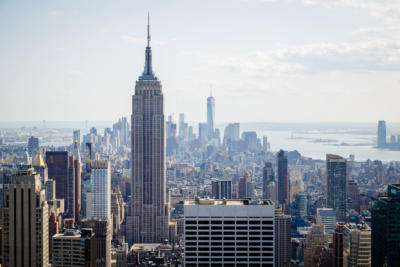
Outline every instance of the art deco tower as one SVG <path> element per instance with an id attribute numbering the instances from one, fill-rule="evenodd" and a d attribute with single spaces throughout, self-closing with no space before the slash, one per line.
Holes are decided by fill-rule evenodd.
<path id="1" fill-rule="evenodd" d="M 152 68 L 152 54 L 150 44 L 150 27 L 148 22 L 148 27 L 147 46 L 145 52 L 145 66 L 144 71 L 136 83 L 135 89 L 135 93 L 132 98 L 132 115 L 131 119 L 132 131 L 132 193 L 130 217 L 127 221 L 127 240 L 130 243 L 157 243 L 162 241 L 168 237 L 168 207 L 166 203 L 165 141 L 165 131 L 164 127 L 165 123 L 163 99 L 162 87 L 161 83 L 154 74 Z"/>

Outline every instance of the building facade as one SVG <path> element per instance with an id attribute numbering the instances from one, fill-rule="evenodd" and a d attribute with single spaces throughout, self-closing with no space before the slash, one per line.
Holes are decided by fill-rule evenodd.
<path id="1" fill-rule="evenodd" d="M 290 185 L 288 173 L 288 162 L 287 157 L 285 151 L 281 150 L 278 152 L 277 159 L 277 167 L 278 189 L 278 194 L 277 196 L 279 204 L 283 207 L 283 211 L 288 212 L 288 208 L 290 201 Z"/>
<path id="2" fill-rule="evenodd" d="M 224 200 L 202 199 L 197 198 L 194 200 L 185 201 L 184 208 L 184 241 L 185 245 L 184 266 L 188 267 L 195 266 L 242 266 L 246 265 L 269 266 L 274 266 L 274 205 L 271 201 L 253 202 L 246 200 Z"/>
<path id="3" fill-rule="evenodd" d="M 208 140 L 210 140 L 214 138 L 214 130 L 215 112 L 215 99 L 211 94 L 207 99 L 207 124 L 208 136 Z"/>
<path id="4" fill-rule="evenodd" d="M 19 171 L 11 177 L 2 211 L 2 255 L 3 259 L 2 266 L 14 266 L 18 267 L 27 266 L 48 266 L 49 262 L 49 249 L 48 208 L 46 200 L 45 191 L 42 187 L 39 175 L 32 168 L 27 170 Z"/>

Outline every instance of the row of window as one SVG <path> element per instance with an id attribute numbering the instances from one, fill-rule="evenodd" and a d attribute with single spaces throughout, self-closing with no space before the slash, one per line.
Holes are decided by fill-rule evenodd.
<path id="1" fill-rule="evenodd" d="M 234 226 L 216 226 L 212 225 L 211 227 L 209 225 L 203 226 L 197 226 L 189 225 L 191 226 L 186 226 L 185 230 L 208 230 L 211 228 L 211 230 L 223 230 L 221 229 L 228 230 L 261 230 L 259 229 L 266 230 L 273 230 L 273 227 L 271 226 L 238 226 L 240 225 Z"/>
<path id="2" fill-rule="evenodd" d="M 248 257 L 246 256 L 255 257 L 259 257 L 263 256 L 265 257 L 269 257 L 273 256 L 273 253 L 246 253 L 240 252 L 236 253 L 227 252 L 223 253 L 211 253 L 211 257 L 233 256 Z M 184 255 L 187 257 L 209 257 L 210 255 L 210 253 L 195 253 L 191 252 Z"/>
<path id="3" fill-rule="evenodd" d="M 253 232 L 245 231 L 241 232 L 239 231 L 235 232 L 227 231 L 221 232 L 217 231 L 213 232 L 198 232 L 189 231 L 185 232 L 185 235 L 236 235 L 273 235 L 273 232 L 271 231 L 265 231 L 261 232 L 259 231 Z"/>
<path id="4" fill-rule="evenodd" d="M 186 252 L 191 251 L 234 251 L 261 251 L 259 250 L 266 251 L 273 251 L 273 247 L 230 247 L 186 247 L 185 250 Z"/>
<path id="5" fill-rule="evenodd" d="M 273 225 L 273 221 L 271 220 L 262 220 L 264 221 L 257 220 L 253 220 L 247 221 L 241 220 L 237 221 L 231 220 L 210 220 L 212 221 L 206 220 L 198 220 L 200 221 L 192 220 L 186 220 L 185 223 L 188 224 L 225 224 L 223 225 L 230 224 L 246 224 L 255 225 L 259 224 L 268 225 Z"/>
<path id="6" fill-rule="evenodd" d="M 251 240 L 260 240 L 264 241 L 269 240 L 273 241 L 273 237 L 271 236 L 262 236 L 262 240 L 260 236 L 222 236 L 212 236 L 210 239 L 210 236 L 185 236 L 185 239 L 186 241 L 191 240 L 224 240 L 246 240 L 244 241 Z"/>
<path id="7" fill-rule="evenodd" d="M 185 261 L 188 262 L 198 262 L 196 261 L 203 262 L 220 262 L 224 261 L 233 262 L 237 261 L 238 262 L 258 262 L 262 261 L 265 262 L 269 262 L 273 261 L 273 259 L 272 257 L 268 258 L 261 258 L 257 257 L 259 258 L 235 258 L 237 259 L 231 258 L 212 258 L 214 259 L 206 258 L 186 258 Z"/>
<path id="8" fill-rule="evenodd" d="M 259 245 L 266 246 L 273 246 L 273 242 L 211 242 L 211 246 L 223 246 L 221 245 L 228 246 L 261 246 Z M 194 246 L 210 246 L 210 242 L 186 242 L 185 245 L 185 247 Z"/>

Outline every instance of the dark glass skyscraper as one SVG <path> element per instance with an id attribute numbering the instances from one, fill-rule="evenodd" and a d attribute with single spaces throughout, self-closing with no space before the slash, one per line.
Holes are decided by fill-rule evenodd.
<path id="1" fill-rule="evenodd" d="M 263 199 L 267 199 L 271 197 L 269 196 L 268 195 L 268 185 L 269 183 L 274 181 L 274 174 L 272 166 L 272 163 L 268 162 L 265 162 L 265 165 L 263 169 Z"/>
<path id="2" fill-rule="evenodd" d="M 372 236 L 371 234 L 372 242 L 372 267 L 380 267 L 384 265 L 388 267 L 400 266 L 400 185 L 388 185 L 387 196 L 381 196 L 373 199 L 372 210 Z"/>
<path id="3" fill-rule="evenodd" d="M 277 158 L 277 162 L 278 192 L 278 201 L 283 207 L 283 211 L 288 212 L 289 201 L 290 195 L 290 188 L 288 172 L 288 162 L 287 157 L 285 151 L 281 150 L 278 153 Z"/>
<path id="4" fill-rule="evenodd" d="M 148 24 L 148 35 L 147 46 L 145 52 L 145 66 L 144 71 L 136 83 L 135 89 L 135 93 L 132 98 L 132 115 L 131 119 L 132 135 L 132 194 L 130 215 L 127 219 L 127 230 L 127 241 L 130 243 L 156 243 L 161 242 L 168 237 L 168 207 L 166 204 L 166 194 L 165 143 L 165 123 L 163 99 L 162 86 L 160 81 L 154 74 L 152 68 L 152 53 L 150 45 L 150 27 Z"/>
<path id="5" fill-rule="evenodd" d="M 326 158 L 327 170 L 327 207 L 336 210 L 336 218 L 338 222 L 346 222 L 346 215 L 347 193 L 346 189 L 347 187 L 347 163 L 346 159 L 337 155 L 327 154 Z"/>

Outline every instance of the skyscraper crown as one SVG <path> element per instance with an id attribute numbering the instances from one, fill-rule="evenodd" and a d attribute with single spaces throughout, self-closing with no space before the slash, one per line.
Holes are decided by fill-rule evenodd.
<path id="1" fill-rule="evenodd" d="M 153 81 L 157 80 L 157 78 L 154 74 L 152 68 L 152 51 L 150 46 L 150 42 L 151 38 L 150 37 L 150 31 L 149 14 L 148 16 L 147 35 L 147 44 L 145 52 L 145 65 L 143 73 L 139 78 L 139 81 Z"/>

